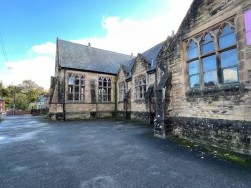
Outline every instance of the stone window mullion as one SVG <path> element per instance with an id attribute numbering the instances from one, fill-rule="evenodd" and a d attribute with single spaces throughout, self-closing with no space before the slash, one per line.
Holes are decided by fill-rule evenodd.
<path id="1" fill-rule="evenodd" d="M 222 85 L 235 83 L 239 82 L 238 53 L 236 41 L 236 28 L 232 22 L 228 21 L 217 28 L 207 31 L 202 35 L 198 37 L 189 39 L 187 42 L 187 47 L 186 52 L 188 67 L 188 72 L 189 88 L 197 88 L 204 89 L 210 87 L 221 87 Z"/>
<path id="2" fill-rule="evenodd" d="M 220 87 L 222 84 L 222 76 L 221 71 L 220 60 L 219 45 L 219 37 L 218 32 L 215 36 L 214 34 L 215 49 L 216 58 L 217 72 L 217 80 Z"/>
<path id="3" fill-rule="evenodd" d="M 201 44 L 199 41 L 198 46 L 198 52 L 199 50 L 198 58 L 199 62 L 200 76 L 200 88 L 203 89 L 204 89 L 204 75 L 203 71 L 204 73 L 203 69 L 202 56 L 202 51 Z"/>

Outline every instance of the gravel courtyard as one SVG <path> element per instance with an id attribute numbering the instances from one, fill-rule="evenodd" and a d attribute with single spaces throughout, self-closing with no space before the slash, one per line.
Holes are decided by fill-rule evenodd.
<path id="1" fill-rule="evenodd" d="M 154 138 L 152 127 L 135 122 L 131 122 L 110 120 L 94 120 L 80 121 L 58 122 L 49 121 L 45 120 L 40 117 L 27 116 L 9 116 L 4 120 L 0 122 L 0 187 L 3 188 L 15 187 L 20 188 L 29 188 L 44 187 L 61 188 L 65 187 L 70 188 L 85 188 L 89 187 L 94 188 L 98 188 L 151 187 L 218 187 L 251 187 L 251 170 L 248 170 L 226 161 L 218 160 L 208 156 L 201 158 L 200 153 L 181 147 L 172 141 Z"/>

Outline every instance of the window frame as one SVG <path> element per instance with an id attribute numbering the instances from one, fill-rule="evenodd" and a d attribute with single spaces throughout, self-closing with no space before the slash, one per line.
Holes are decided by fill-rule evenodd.
<path id="1" fill-rule="evenodd" d="M 99 77 L 98 82 L 98 101 L 101 102 L 111 102 L 112 100 L 112 78 L 108 77 Z"/>
<path id="2" fill-rule="evenodd" d="M 124 99 L 126 92 L 126 85 L 125 84 L 127 83 L 123 82 L 120 82 L 119 85 L 119 101 L 124 101 Z"/>
<path id="3" fill-rule="evenodd" d="M 135 78 L 135 88 L 136 96 L 135 94 L 136 100 L 141 100 L 145 99 L 146 85 L 146 77 L 145 75 L 141 75 L 141 76 Z"/>
<path id="4" fill-rule="evenodd" d="M 220 87 L 231 84 L 235 84 L 240 82 L 239 71 L 239 63 L 237 43 L 237 38 L 236 27 L 234 23 L 233 19 L 230 20 L 225 22 L 217 26 L 212 27 L 210 30 L 207 30 L 187 40 L 186 45 L 186 57 L 188 85 L 189 89 L 204 89 L 211 88 Z M 235 39 L 235 41 L 231 42 L 234 44 L 224 47 L 225 48 L 220 48 L 220 41 L 221 37 L 226 37 L 229 33 L 222 36 L 220 35 L 222 34 L 225 27 L 227 27 L 231 28 L 233 32 L 231 34 L 234 33 Z M 237 53 L 236 52 L 235 56 L 237 59 L 235 63 L 226 67 L 222 66 L 221 53 L 236 49 Z M 231 69 L 235 68 L 237 69 L 236 73 L 237 79 L 236 81 L 224 83 L 224 76 L 223 71 L 227 69 Z M 203 63 L 203 59 L 207 58 L 214 55 L 215 55 L 216 59 L 215 60 L 216 65 L 216 69 L 210 70 L 208 71 L 204 70 Z M 210 51 L 206 53 L 203 52 L 204 38 L 208 35 L 210 35 L 214 44 L 214 48 L 213 51 Z M 205 73 L 211 72 L 212 71 L 216 71 L 216 75 L 217 77 L 216 79 L 217 83 L 210 86 L 211 85 L 206 86 L 205 79 Z M 190 59 L 189 58 L 189 45 L 190 45 L 193 40 L 197 45 L 198 47 L 198 57 L 194 57 Z M 189 69 L 190 71 L 189 64 L 197 60 L 199 61 L 198 65 L 199 73 L 194 74 L 190 74 Z M 191 87 L 191 77 L 195 75 L 199 75 L 199 86 L 197 87 Z M 207 44 L 209 43 L 204 43 Z"/>
<path id="5" fill-rule="evenodd" d="M 84 102 L 85 100 L 85 75 L 79 74 L 69 73 L 67 78 L 67 101 L 70 102 Z M 71 78 L 72 80 L 72 81 L 70 80 Z M 82 83 L 81 81 L 82 78 Z"/>

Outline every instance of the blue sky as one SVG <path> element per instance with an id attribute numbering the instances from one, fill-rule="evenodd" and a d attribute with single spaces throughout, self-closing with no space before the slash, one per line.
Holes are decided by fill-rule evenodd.
<path id="1" fill-rule="evenodd" d="M 8 61 L 4 57 L 1 47 L 0 58 L 0 79 L 5 85 L 22 83 L 20 82 L 25 79 L 31 79 L 35 81 L 40 85 L 48 89 L 49 85 L 50 75 L 54 75 L 55 42 L 57 37 L 62 39 L 85 44 L 91 43 L 94 47 L 106 49 L 128 54 L 132 52 L 136 55 L 141 52 L 162 41 L 170 34 L 172 30 L 176 30 L 190 5 L 191 0 L 126 0 L 122 1 L 118 0 L 75 0 L 71 1 L 67 0 L 0 0 L 0 5 L 1 9 L 0 14 L 0 32 L 3 40 Z"/>

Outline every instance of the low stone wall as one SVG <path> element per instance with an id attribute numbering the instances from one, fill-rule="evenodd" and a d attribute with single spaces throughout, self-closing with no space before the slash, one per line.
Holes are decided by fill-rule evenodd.
<path id="1" fill-rule="evenodd" d="M 90 119 L 103 118 L 114 117 L 114 113 L 115 114 L 112 110 L 112 112 L 66 112 L 65 114 L 63 113 L 48 113 L 48 118 L 52 120 L 81 120 Z"/>
<path id="2" fill-rule="evenodd" d="M 31 109 L 31 112 L 32 116 L 40 116 L 47 115 L 49 111 L 49 109 Z"/>
<path id="3" fill-rule="evenodd" d="M 10 115 L 22 115 L 31 114 L 31 111 L 29 110 L 16 110 L 14 113 L 11 109 L 11 111 L 7 111 L 7 115 L 9 116 Z"/>
<path id="4" fill-rule="evenodd" d="M 124 111 L 117 111 L 116 116 L 123 119 L 131 119 L 131 112 L 126 111 L 128 112 Z"/>
<path id="5" fill-rule="evenodd" d="M 144 112 L 131 112 L 131 119 L 135 120 L 148 124 L 153 124 L 154 119 L 155 115 L 154 113 Z"/>
<path id="6" fill-rule="evenodd" d="M 169 118 L 166 123 L 167 127 L 171 128 L 171 133 L 176 136 L 203 144 L 209 145 L 220 148 L 240 153 L 245 154 L 251 155 L 251 122 L 245 121 L 233 121 L 227 120 L 194 118 L 178 117 L 180 118 Z"/>

